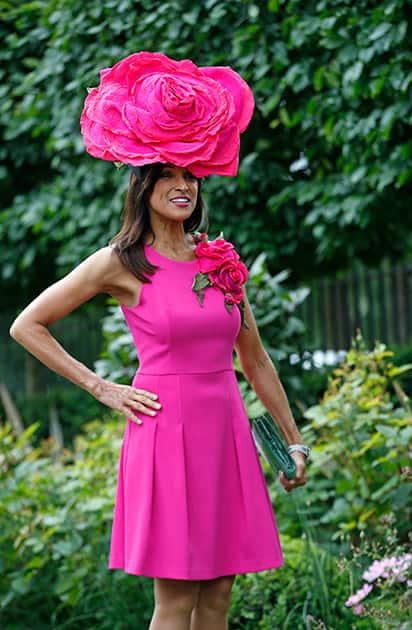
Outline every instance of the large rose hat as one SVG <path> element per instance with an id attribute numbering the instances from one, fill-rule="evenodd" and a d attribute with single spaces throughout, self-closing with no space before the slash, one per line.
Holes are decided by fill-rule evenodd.
<path id="1" fill-rule="evenodd" d="M 240 133 L 246 129 L 253 114 L 254 104 L 253 94 L 247 83 L 232 68 L 224 66 L 198 67 L 189 60 L 176 61 L 161 53 L 137 52 L 119 61 L 113 67 L 100 70 L 100 85 L 90 90 L 85 100 L 80 124 L 87 151 L 95 157 L 136 166 L 158 162 L 189 168 L 196 177 L 212 174 L 236 176 L 239 159 Z"/>

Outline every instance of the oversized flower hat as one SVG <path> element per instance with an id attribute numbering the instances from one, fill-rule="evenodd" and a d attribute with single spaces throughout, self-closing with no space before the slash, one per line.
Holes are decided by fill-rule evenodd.
<path id="1" fill-rule="evenodd" d="M 100 85 L 90 89 L 85 101 L 80 123 L 81 130 L 88 153 L 97 158 L 137 166 L 159 162 L 188 168 L 197 178 L 212 174 L 233 176 L 237 174 L 239 159 L 240 135 L 248 126 L 254 110 L 254 100 L 252 92 L 247 83 L 231 67 L 223 66 L 197 67 L 191 60 L 176 61 L 161 53 L 139 52 L 123 58 L 112 67 L 100 70 Z"/>

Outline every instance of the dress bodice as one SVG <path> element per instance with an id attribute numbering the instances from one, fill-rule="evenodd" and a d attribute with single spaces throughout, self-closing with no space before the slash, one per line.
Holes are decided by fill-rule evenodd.
<path id="1" fill-rule="evenodd" d="M 142 283 L 139 302 L 136 306 L 131 307 L 120 305 L 133 337 L 139 361 L 139 373 L 154 374 L 203 373 L 233 368 L 233 354 L 234 344 L 241 325 L 241 314 L 236 306 L 230 312 L 225 306 L 223 292 L 216 286 L 206 287 L 202 307 L 192 286 L 196 274 L 199 270 L 199 260 L 179 261 L 165 257 L 149 245 L 144 244 L 145 254 L 148 260 L 159 267 L 153 276 L 149 276 L 152 283 Z"/>

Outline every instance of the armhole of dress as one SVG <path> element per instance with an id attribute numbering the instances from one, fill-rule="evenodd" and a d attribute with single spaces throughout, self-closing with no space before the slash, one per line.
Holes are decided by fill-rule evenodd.
<path id="1" fill-rule="evenodd" d="M 127 310 L 132 310 L 138 307 L 141 303 L 142 300 L 143 286 L 147 283 L 141 282 L 141 285 L 139 293 L 139 297 L 138 301 L 135 305 L 131 306 L 126 305 L 118 300 L 114 296 L 110 296 L 117 300 L 118 304 L 118 305 L 122 310 L 126 309 Z M 111 250 L 115 252 L 116 251 L 115 246 L 114 244 L 107 243 L 109 244 L 107 245 Z M 138 281 L 137 277 L 136 280 Z"/>
<path id="2" fill-rule="evenodd" d="M 137 308 L 141 305 L 144 286 L 149 283 L 141 282 L 138 301 L 135 305 L 132 306 L 128 306 L 124 304 L 119 302 L 119 305 L 121 309 L 133 310 Z"/>

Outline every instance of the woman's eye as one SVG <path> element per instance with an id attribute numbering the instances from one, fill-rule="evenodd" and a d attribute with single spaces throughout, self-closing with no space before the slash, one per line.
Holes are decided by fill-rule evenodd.
<path id="1" fill-rule="evenodd" d="M 162 178 L 172 178 L 174 177 L 174 173 L 170 171 L 163 171 L 160 176 Z M 184 178 L 189 181 L 197 181 L 197 179 L 192 173 L 188 172 L 184 174 Z"/>

